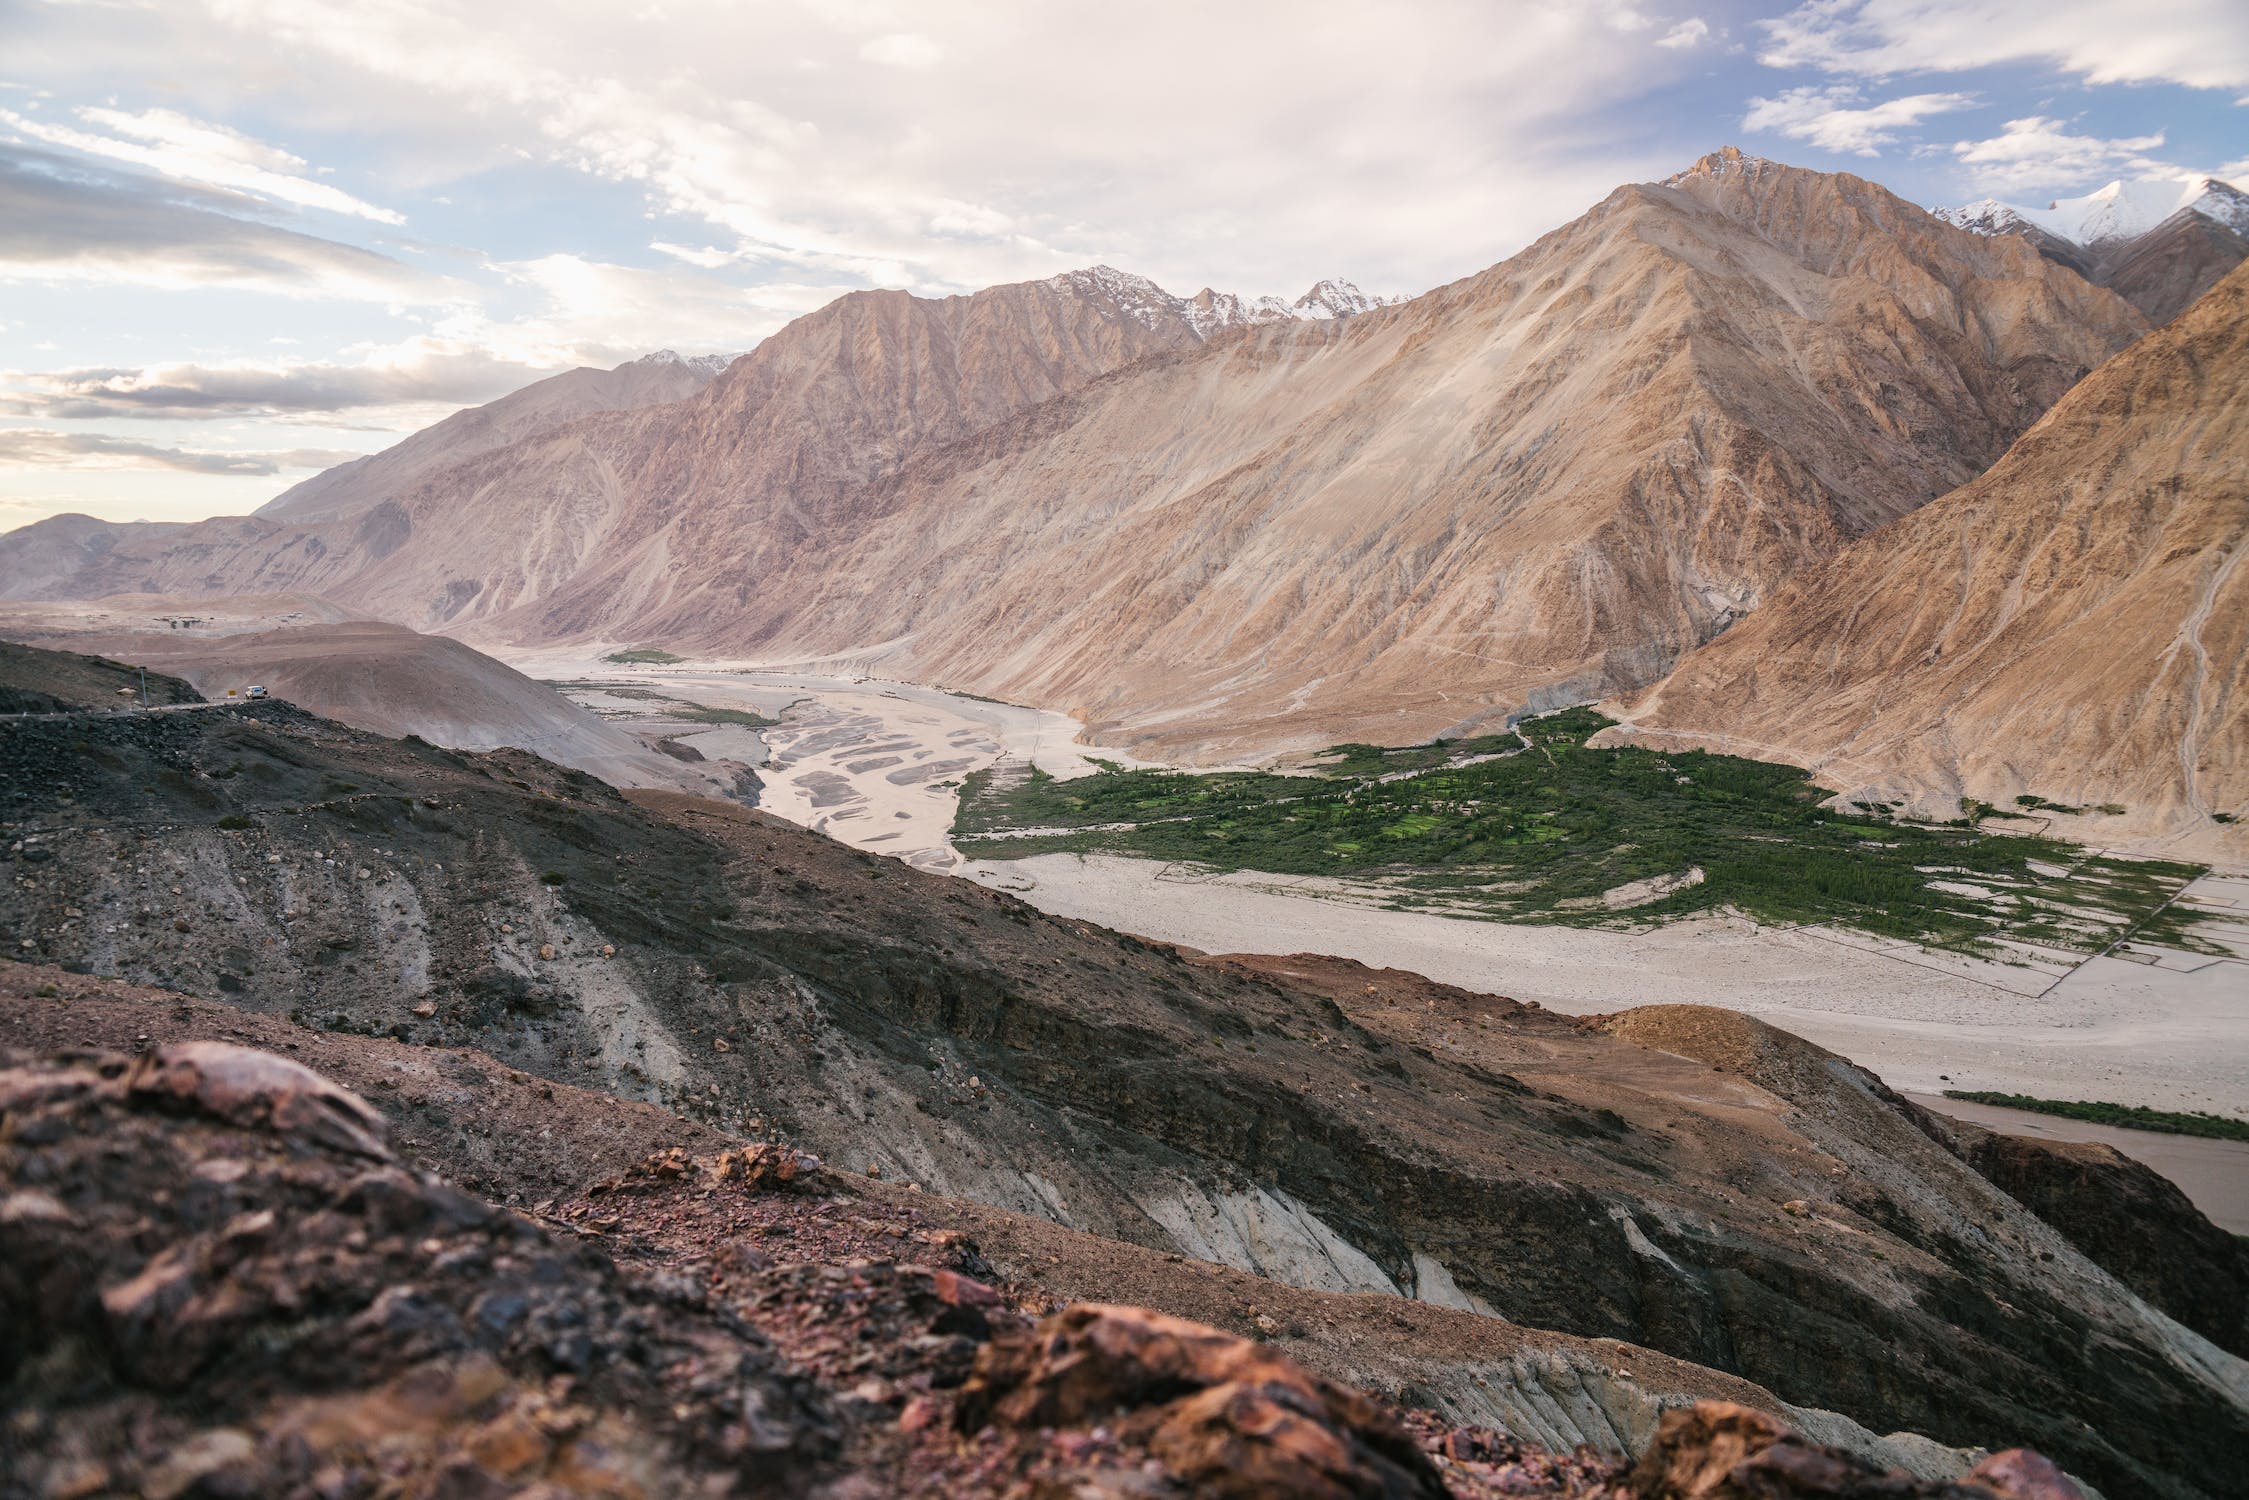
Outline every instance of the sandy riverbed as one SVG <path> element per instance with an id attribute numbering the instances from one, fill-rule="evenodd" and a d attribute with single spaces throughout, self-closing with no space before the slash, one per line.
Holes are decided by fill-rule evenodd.
<path id="1" fill-rule="evenodd" d="M 1951 1087 L 2249 1114 L 2249 963 L 2202 961 L 2191 973 L 2108 958 L 2083 963 L 2041 995 L 2023 993 L 2024 972 L 1997 964 L 1923 963 L 1920 950 L 1878 947 L 1812 930 L 1770 928 L 1728 918 L 1696 918 L 1633 933 L 1470 921 L 1344 904 L 1291 891 L 1287 882 L 1252 874 L 1205 876 L 1149 861 L 1103 856 L 1051 855 L 1016 861 L 975 861 L 963 873 L 1051 911 L 1214 952 L 1325 952 L 1541 1004 L 1566 1013 L 1597 1013 L 1650 1003 L 1701 1003 L 1745 1011 L 1861 1062 L 1901 1089 L 1935 1092 Z"/>
<path id="2" fill-rule="evenodd" d="M 620 666 L 585 654 L 515 653 L 507 659 L 518 669 L 550 680 L 614 685 L 708 707 L 745 710 L 777 722 L 755 731 L 756 753 L 746 744 L 753 732 L 735 726 L 672 737 L 706 755 L 736 759 L 754 767 L 763 785 L 760 808 L 850 844 L 932 871 L 953 872 L 962 863 L 948 839 L 963 778 L 1003 760 L 1035 767 L 1062 780 L 1097 770 L 1094 758 L 1134 765 L 1128 756 L 1079 744 L 1080 724 L 1064 714 L 963 696 L 913 684 L 837 675 L 757 669 L 753 664 L 710 663 L 676 666 Z M 632 706 L 634 698 L 610 699 L 574 686 L 572 696 L 598 707 Z"/>

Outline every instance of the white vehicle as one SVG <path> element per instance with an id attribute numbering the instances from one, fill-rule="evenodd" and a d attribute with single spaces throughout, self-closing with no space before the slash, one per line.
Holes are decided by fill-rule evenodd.
<path id="1" fill-rule="evenodd" d="M 267 687 L 253 684 L 246 689 L 246 697 L 253 700 L 264 699 L 269 696 Z"/>

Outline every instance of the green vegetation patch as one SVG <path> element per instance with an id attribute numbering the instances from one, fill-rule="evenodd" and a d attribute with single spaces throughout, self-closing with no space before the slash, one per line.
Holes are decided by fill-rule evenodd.
<path id="1" fill-rule="evenodd" d="M 736 725 L 748 728 L 770 727 L 778 722 L 752 711 L 690 704 L 682 704 L 665 710 L 669 716 L 703 724 L 724 725 Z"/>
<path id="2" fill-rule="evenodd" d="M 2059 839 L 1900 820 L 1880 804 L 1837 810 L 1799 768 L 1704 752 L 1588 747 L 1586 741 L 1611 721 L 1583 707 L 1526 721 L 1504 736 L 1395 749 L 1360 744 L 1338 745 L 1299 774 L 1108 769 L 1066 782 L 1017 768 L 976 773 L 965 782 L 953 837 L 969 857 L 1003 859 L 1058 852 L 1101 852 L 1191 863 L 1215 870 L 1330 876 L 1371 888 L 1378 899 L 1461 916 L 1587 924 L 1638 922 L 1730 908 L 1774 924 L 1837 922 L 1878 934 L 1987 954 L 2004 938 L 2076 954 L 2099 951 L 2159 913 L 2164 942 L 2185 942 L 2190 912 L 2167 903 L 2202 867 L 2099 858 Z M 1623 886 L 1699 869 L 1704 878 L 1622 910 L 1603 897 Z"/>
<path id="3" fill-rule="evenodd" d="M 644 647 L 630 649 L 606 655 L 603 659 L 608 662 L 622 664 L 674 664 L 687 659 L 659 648 Z"/>
<path id="4" fill-rule="evenodd" d="M 1993 1091 L 1945 1090 L 1946 1098 L 2069 1118 L 2116 1127 L 2171 1134 L 2230 1140 L 2249 1140 L 2249 1121 L 2201 1112 L 2174 1112 L 2096 1101 L 2060 1101 Z"/>

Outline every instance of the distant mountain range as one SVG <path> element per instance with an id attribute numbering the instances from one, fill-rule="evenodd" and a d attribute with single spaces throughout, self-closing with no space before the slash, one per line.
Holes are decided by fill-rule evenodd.
<path id="1" fill-rule="evenodd" d="M 461 411 L 378 453 L 334 467 L 296 485 L 259 508 L 256 514 L 307 523 L 353 514 L 417 484 L 452 463 L 533 437 L 587 414 L 668 404 L 694 394 L 723 371 L 733 355 L 683 356 L 667 349 L 603 370 L 584 366 L 544 379 L 490 403 Z"/>
<path id="2" fill-rule="evenodd" d="M 1981 234 L 2022 234 L 2048 256 L 2123 295 L 2156 323 L 2168 322 L 2249 255 L 2249 195 L 2220 179 L 2191 176 L 2113 183 L 2081 197 L 2053 200 L 2042 210 L 1988 198 L 1956 208 L 1937 209 L 1938 217 Z"/>
<path id="3" fill-rule="evenodd" d="M 1831 558 L 1878 556 L 1919 508 L 1978 479 L 2071 388 L 2150 326 L 2123 296 L 2203 279 L 2233 201 L 2214 184 L 2143 230 L 2162 203 L 2119 190 L 2098 207 L 2040 210 L 2099 245 L 1974 214 L 1929 215 L 1863 178 L 1783 166 L 1726 149 L 1661 183 L 1628 186 L 1505 263 L 1402 303 L 1327 281 L 1293 303 L 1204 292 L 1188 298 L 1106 266 L 944 299 L 861 291 L 798 319 L 717 374 L 675 360 L 560 376 L 299 487 L 259 514 L 182 526 L 117 526 L 62 516 L 0 538 L 0 596 L 296 591 L 487 646 L 661 644 L 684 654 L 768 660 L 849 659 L 902 676 L 1074 711 L 1108 741 L 1175 758 L 1270 755 L 1355 739 L 1400 743 L 1497 724 L 1525 711 L 1640 692 Z M 2131 760 L 2025 790 L 2087 797 L 2108 777 L 2145 809 L 2224 811 L 2237 794 L 2132 741 Z M 2107 640 L 2115 680 L 2155 670 L 2138 635 Z M 2218 506 L 2197 547 L 2232 546 L 2242 523 Z M 2105 257 L 2118 288 L 2095 286 L 2070 258 Z M 1894 757 L 1882 775 L 1920 776 L 1929 762 Z M 2039 578 L 2063 594 L 2099 570 Z"/>

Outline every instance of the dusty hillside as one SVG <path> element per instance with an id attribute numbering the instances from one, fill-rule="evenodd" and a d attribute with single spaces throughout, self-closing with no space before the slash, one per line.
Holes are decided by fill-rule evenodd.
<path id="1" fill-rule="evenodd" d="M 1908 800 L 1925 812 L 1951 816 L 1964 796 L 2008 807 L 2023 794 L 2073 806 L 2121 805 L 2126 812 L 2087 821 L 2108 836 L 2130 833 L 2239 858 L 2249 847 L 2220 819 L 2249 818 L 2249 571 L 2239 566 L 2249 539 L 2249 269 L 2237 270 L 2192 309 L 2088 377 L 1981 479 L 1856 544 L 1618 710 L 1639 734 L 1803 763 L 1849 796 Z"/>
<path id="2" fill-rule="evenodd" d="M 0 715 L 41 714 L 86 710 L 108 711 L 139 706 L 143 693 L 152 707 L 199 702 L 200 696 L 188 682 L 156 672 L 144 673 L 135 666 L 99 657 L 53 652 L 0 640 Z"/>
<path id="3" fill-rule="evenodd" d="M 347 619 L 321 601 L 286 595 L 191 599 L 168 596 L 129 596 L 86 602 L 0 603 L 0 635 L 57 648 L 104 653 L 178 675 L 214 701 L 255 684 L 309 711 L 385 736 L 414 735 L 437 745 L 474 751 L 516 746 L 623 787 L 647 786 L 723 797 L 755 789 L 736 765 L 678 760 L 572 702 L 557 691 L 451 638 L 424 635 L 387 622 Z"/>
<path id="4" fill-rule="evenodd" d="M 11 1130 L 0 1164 L 1 1483 L 9 1495 L 382 1495 L 414 1500 L 485 1496 L 1100 1496 L 1224 1500 L 1654 1499 L 1711 1493 L 1708 1477 L 1838 1500 L 2076 1500 L 2080 1492 L 2043 1456 L 2017 1449 L 1921 1482 L 1791 1430 L 1761 1391 L 1666 1412 L 1637 1443 L 1639 1462 L 1395 1406 L 1311 1370 L 1269 1342 L 1135 1307 L 1085 1302 L 1039 1318 L 1049 1299 L 1024 1283 L 989 1284 L 993 1269 L 937 1200 L 868 1196 L 793 1149 L 749 1144 L 702 1157 L 668 1148 L 531 1221 L 405 1166 L 376 1107 L 295 1060 L 230 1042 L 140 1040 L 133 1051 L 0 1052 L 0 1101 Z M 1525 1413 L 1535 1429 L 1588 1408 L 1581 1389 Z M 1598 1356 L 1661 1368 L 1661 1357 L 1612 1345 Z M 1524 1354 L 1554 1367 L 1552 1343 Z"/>
<path id="5" fill-rule="evenodd" d="M 2100 269 L 2102 282 L 2133 303 L 2158 327 L 2176 317 L 2249 257 L 2249 238 L 2234 228 L 2190 210 L 2181 210 L 2141 237 L 2107 256 Z"/>
<path id="6" fill-rule="evenodd" d="M 657 1103 L 732 1135 L 779 1136 L 839 1167 L 1315 1291 L 1400 1293 L 1582 1338 L 1622 1338 L 1765 1384 L 1785 1400 L 1955 1444 L 2042 1443 L 2097 1483 L 2182 1497 L 2207 1493 L 2245 1435 L 2242 1365 L 2159 1314 L 1931 1137 L 1859 1070 L 1779 1033 L 1763 1033 L 1787 1066 L 1771 1073 L 1660 1051 L 1491 997 L 1434 994 L 1375 973 L 1338 1001 L 1335 981 L 1223 969 L 870 857 L 750 812 L 653 793 L 633 799 L 513 751 L 473 757 L 363 735 L 284 707 L 23 723 L 0 741 L 0 773 L 32 794 L 6 815 L 11 878 L 0 894 L 0 935 L 14 954 L 194 993 L 326 1030 L 479 1050 L 526 1074 Z"/>
<path id="7" fill-rule="evenodd" d="M 784 1209 L 748 1229 L 753 1238 L 798 1240 L 790 1252 L 808 1258 L 815 1248 L 934 1261 L 992 1279 L 1021 1305 L 1123 1300 L 1273 1342 L 1317 1371 L 1398 1398 L 1410 1390 L 1462 1422 L 1501 1420 L 1516 1436 L 1624 1456 L 1651 1438 L 1661 1409 L 1687 1398 L 1746 1402 L 1889 1464 L 1904 1464 L 1932 1478 L 1955 1472 L 1966 1459 L 1929 1444 L 1888 1445 L 1837 1417 L 1797 1410 L 1752 1384 L 1641 1348 L 1530 1330 L 1490 1316 L 1429 1304 L 1306 1289 L 859 1173 L 816 1173 L 833 1206 L 770 1197 L 712 1202 L 701 1171 L 650 1173 L 646 1164 L 682 1155 L 707 1161 L 744 1140 L 659 1109 L 518 1071 L 485 1053 L 303 1027 L 286 1019 L 37 965 L 0 964 L 0 1015 L 12 1046 L 32 1054 L 96 1048 L 126 1054 L 195 1041 L 248 1045 L 284 1055 L 359 1093 L 387 1118 L 390 1143 L 403 1162 L 548 1220 L 612 1221 L 610 1244 L 631 1260 L 663 1260 L 700 1238 L 744 1238 L 741 1210 Z"/>
<path id="8" fill-rule="evenodd" d="M 657 406 L 685 399 L 704 388 L 728 363 L 720 357 L 684 358 L 666 350 L 604 370 L 584 366 L 544 379 L 492 402 L 456 413 L 380 452 L 331 468 L 290 488 L 258 510 L 259 515 L 296 522 L 311 522 L 352 515 L 411 490 L 440 470 L 494 449 L 520 442 L 589 414 Z"/>
<path id="9" fill-rule="evenodd" d="M 1102 272 L 935 302 L 858 293 L 791 325 L 689 403 L 584 420 L 449 469 L 411 495 L 326 527 L 282 528 L 260 517 L 112 547 L 66 582 L 7 560 L 40 544 L 36 525 L 0 547 L 0 588 L 36 571 L 46 593 L 217 586 L 229 577 L 318 591 L 383 617 L 484 642 L 616 641 L 773 658 L 856 651 L 899 673 L 1082 712 L 1110 739 L 1191 755 L 1420 737 L 1474 720 L 1644 684 L 1812 561 L 1980 472 L 2069 385 L 2144 327 L 2130 307 L 2012 239 L 1958 231 L 1861 179 L 1788 168 L 1723 152 L 1665 184 L 1631 186 L 1505 264 L 1406 304 L 1324 321 L 1276 321 L 1199 338 L 1176 300 Z"/>
<path id="10" fill-rule="evenodd" d="M 1989 200 L 1937 211 L 1937 217 L 1978 233 L 2022 236 L 2045 256 L 2122 295 L 2158 327 L 2172 320 L 2249 256 L 2249 195 L 2221 179 L 2184 176 L 2115 181 L 2086 196 L 2052 201 L 2044 209 Z"/>

